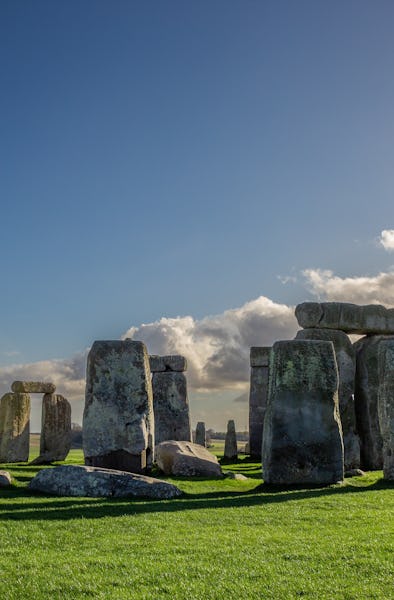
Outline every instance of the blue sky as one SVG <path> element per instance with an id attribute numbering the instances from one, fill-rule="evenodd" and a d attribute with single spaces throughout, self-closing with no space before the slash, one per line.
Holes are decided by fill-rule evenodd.
<path id="1" fill-rule="evenodd" d="M 229 322 L 221 316 L 262 296 L 276 304 L 290 306 L 314 296 L 389 303 L 393 255 L 379 243 L 382 230 L 393 230 L 394 148 L 393 3 L 389 1 L 218 1 L 54 1 L 2 0 L 0 7 L 0 184 L 1 206 L 0 264 L 2 279 L 0 334 L 0 362 L 5 370 L 0 382 L 15 375 L 10 367 L 57 359 L 68 359 L 88 348 L 95 339 L 117 339 L 132 327 L 142 336 L 142 325 L 190 315 L 198 324 L 211 315 L 219 315 L 223 333 Z M 161 338 L 151 337 L 150 351 L 167 350 L 160 325 Z M 237 396 L 240 391 L 230 385 L 223 394 Z M 207 346 L 222 347 L 214 336 Z"/>

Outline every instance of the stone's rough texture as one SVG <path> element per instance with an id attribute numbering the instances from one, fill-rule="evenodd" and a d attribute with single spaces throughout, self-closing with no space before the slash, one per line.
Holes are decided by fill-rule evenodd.
<path id="1" fill-rule="evenodd" d="M 12 391 L 18 393 L 35 393 L 50 394 L 55 393 L 56 387 L 53 383 L 45 382 L 18 381 L 14 381 L 11 387 Z"/>
<path id="2" fill-rule="evenodd" d="M 344 446 L 344 464 L 346 470 L 358 468 L 360 465 L 360 441 L 356 429 L 356 419 L 354 401 L 355 373 L 356 365 L 355 352 L 352 344 L 349 338 L 344 332 L 338 330 L 313 328 L 301 330 L 296 334 L 296 339 L 313 340 L 320 340 L 331 341 L 334 346 L 339 376 L 339 387 L 338 394 Z"/>
<path id="3" fill-rule="evenodd" d="M 394 334 L 394 309 L 388 309 L 380 305 L 366 305 L 362 306 L 348 303 L 334 302 L 325 302 L 321 303 L 309 302 L 305 302 L 297 306 L 295 310 L 296 317 L 300 326 L 304 328 L 324 328 L 341 330 L 347 333 L 364 334 Z"/>
<path id="4" fill-rule="evenodd" d="M 261 460 L 261 454 L 263 427 L 268 393 L 269 367 L 269 363 L 271 347 L 252 347 L 250 351 L 251 374 L 250 379 L 249 412 L 249 452 L 252 457 Z"/>
<path id="5" fill-rule="evenodd" d="M 228 422 L 226 435 L 225 438 L 224 454 L 224 458 L 229 459 L 237 459 L 238 455 L 237 441 L 236 436 L 236 432 L 234 420 L 229 420 Z"/>
<path id="6" fill-rule="evenodd" d="M 250 367 L 268 367 L 270 359 L 271 347 L 250 347 Z"/>
<path id="7" fill-rule="evenodd" d="M 167 440 L 171 440 L 192 441 L 189 407 L 187 395 L 187 384 L 185 374 L 178 372 L 155 372 L 152 377 L 153 401 L 153 406 L 155 417 L 155 440 L 157 444 Z"/>
<path id="8" fill-rule="evenodd" d="M 353 345 L 356 353 L 355 406 L 358 432 L 360 437 L 361 468 L 367 470 L 382 470 L 383 462 L 382 448 L 383 444 L 380 429 L 378 410 L 379 377 L 378 366 L 378 351 L 381 341 L 389 338 L 382 336 L 368 336 L 360 339 Z"/>
<path id="9" fill-rule="evenodd" d="M 95 341 L 88 355 L 86 395 L 83 422 L 83 447 L 86 465 L 113 468 L 136 473 L 143 473 L 151 464 L 153 458 L 154 426 L 152 390 L 148 356 L 144 343 L 127 339 L 123 341 Z"/>
<path id="10" fill-rule="evenodd" d="M 205 423 L 203 422 L 198 422 L 196 428 L 195 443 L 200 445 L 204 447 L 206 447 L 206 434 Z"/>
<path id="11" fill-rule="evenodd" d="M 385 479 L 394 481 L 394 340 L 388 340 L 380 342 L 378 353 L 379 375 L 378 410 L 380 427 L 383 443 L 383 474 Z"/>
<path id="12" fill-rule="evenodd" d="M 56 394 L 45 394 L 43 398 L 42 411 L 42 422 L 40 442 L 40 456 L 33 461 L 33 464 L 47 464 L 56 461 L 61 461 L 65 459 L 68 454 L 71 447 L 71 405 L 63 396 Z"/>
<path id="13" fill-rule="evenodd" d="M 263 467 L 263 476 L 266 483 L 277 484 L 330 484 L 344 479 L 343 445 L 338 403 L 338 374 L 333 344 L 326 341 L 294 340 L 274 343 L 270 375 L 270 388 L 264 426 L 262 459 Z"/>
<path id="14" fill-rule="evenodd" d="M 10 473 L 4 470 L 0 470 L 0 488 L 8 487 L 11 486 L 12 482 L 11 476 Z"/>
<path id="15" fill-rule="evenodd" d="M 29 453 L 30 413 L 30 395 L 23 393 L 7 393 L 2 397 L 0 405 L 0 462 L 6 463 L 23 462 L 28 461 Z"/>
<path id="16" fill-rule="evenodd" d="M 212 477 L 219 477 L 223 475 L 220 465 L 216 457 L 211 454 L 208 450 L 199 445 L 190 442 L 174 441 L 166 441 L 155 447 L 155 456 L 158 467 L 167 475 L 191 476 Z"/>
<path id="17" fill-rule="evenodd" d="M 175 485 L 153 478 L 122 471 L 75 465 L 65 465 L 41 470 L 30 482 L 29 489 L 59 496 L 108 497 L 145 497 L 157 499 L 168 499 L 180 496 L 181 492 Z"/>
<path id="18" fill-rule="evenodd" d="M 149 358 L 150 364 L 150 368 L 152 373 L 159 372 L 171 371 L 178 372 L 183 372 L 187 370 L 187 363 L 186 358 L 180 355 L 170 355 L 166 356 L 151 355 Z"/>

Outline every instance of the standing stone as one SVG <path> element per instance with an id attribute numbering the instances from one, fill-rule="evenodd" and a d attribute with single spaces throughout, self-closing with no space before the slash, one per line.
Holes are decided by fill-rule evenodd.
<path id="1" fill-rule="evenodd" d="M 2 397 L 0 405 L 0 462 L 7 463 L 24 462 L 28 461 L 29 454 L 30 418 L 30 398 L 29 394 L 23 393 L 7 393 Z"/>
<path id="2" fill-rule="evenodd" d="M 206 447 L 206 432 L 205 423 L 203 422 L 198 422 L 196 427 L 195 442 L 195 443 L 200 445 L 204 447 Z"/>
<path id="3" fill-rule="evenodd" d="M 264 425 L 262 458 L 264 482 L 272 484 L 329 484 L 344 480 L 343 444 L 338 402 L 338 373 L 333 344 L 327 341 L 301 340 L 275 342 L 273 347 L 271 365 L 269 395 Z"/>
<path id="4" fill-rule="evenodd" d="M 344 449 L 344 463 L 346 471 L 360 467 L 360 441 L 356 429 L 356 418 L 354 402 L 355 374 L 356 365 L 355 352 L 352 344 L 348 336 L 342 331 L 330 329 L 321 329 L 316 328 L 300 330 L 296 336 L 296 340 L 320 340 L 331 341 L 334 346 L 335 354 L 338 368 L 339 380 L 339 388 L 338 392 L 339 402 L 339 408 L 342 426 Z"/>
<path id="5" fill-rule="evenodd" d="M 388 309 L 381 305 L 357 305 L 349 303 L 335 302 L 325 302 L 321 303 L 311 302 L 305 302 L 297 306 L 295 310 L 295 315 L 300 326 L 304 328 L 325 328 L 341 330 L 347 333 L 383 335 L 388 334 L 394 334 L 394 308 Z"/>
<path id="6" fill-rule="evenodd" d="M 380 427 L 383 443 L 383 474 L 385 479 L 394 481 L 394 340 L 386 340 L 379 344 L 378 358 L 379 368 L 379 377 L 378 410 Z"/>
<path id="7" fill-rule="evenodd" d="M 236 432 L 234 420 L 229 420 L 228 422 L 226 435 L 225 440 L 224 454 L 224 458 L 228 459 L 233 460 L 238 458 L 238 450 L 237 445 Z"/>
<path id="8" fill-rule="evenodd" d="M 249 452 L 251 456 L 256 459 L 261 460 L 262 439 L 264 420 L 268 394 L 269 366 L 271 347 L 251 347 L 250 352 L 250 363 L 251 367 L 249 405 Z"/>
<path id="9" fill-rule="evenodd" d="M 46 464 L 51 462 L 64 460 L 68 454 L 71 447 L 71 405 L 62 395 L 56 394 L 45 394 L 43 398 L 42 411 L 42 422 L 40 442 L 40 456 L 33 461 L 33 464 Z"/>
<path id="10" fill-rule="evenodd" d="M 150 364 L 150 368 L 152 373 L 159 372 L 172 371 L 179 372 L 183 372 L 187 370 L 187 361 L 185 357 L 181 355 L 167 355 L 163 356 L 157 355 L 150 355 L 149 358 Z"/>
<path id="11" fill-rule="evenodd" d="M 192 439 L 190 416 L 187 394 L 187 384 L 185 375 L 180 372 L 167 371 L 163 372 L 154 372 L 152 378 L 153 400 L 153 405 L 155 417 L 155 440 L 157 445 L 164 441 L 170 440 L 183 441 L 191 441 Z"/>
<path id="12" fill-rule="evenodd" d="M 154 425 L 152 390 L 148 355 L 145 346 L 142 342 L 127 339 L 123 341 L 95 341 L 90 351 L 87 363 L 87 380 L 83 427 L 83 448 L 86 465 L 121 470 L 143 474 L 153 461 Z"/>
<path id="13" fill-rule="evenodd" d="M 361 468 L 365 470 L 380 470 L 383 466 L 383 444 L 379 421 L 378 406 L 379 380 L 378 357 L 379 346 L 382 340 L 391 339 L 385 336 L 367 336 L 358 340 L 354 345 L 356 353 L 355 407 L 358 431 L 360 438 Z"/>

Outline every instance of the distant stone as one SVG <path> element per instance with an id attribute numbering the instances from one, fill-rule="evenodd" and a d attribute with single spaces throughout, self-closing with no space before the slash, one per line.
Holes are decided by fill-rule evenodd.
<path id="1" fill-rule="evenodd" d="M 360 441 L 357 432 L 355 407 L 354 402 L 356 361 L 354 348 L 348 336 L 343 331 L 330 329 L 311 328 L 301 330 L 296 334 L 296 339 L 304 339 L 332 341 L 334 347 L 339 375 L 339 387 L 338 394 L 344 446 L 344 466 L 345 470 L 360 468 Z"/>
<path id="2" fill-rule="evenodd" d="M 155 441 L 157 445 L 163 441 L 169 440 L 192 441 L 192 436 L 190 415 L 187 391 L 187 383 L 185 375 L 180 372 L 168 371 L 170 372 L 156 372 L 152 374 L 153 407 L 155 418 Z"/>
<path id="3" fill-rule="evenodd" d="M 205 423 L 203 422 L 198 422 L 196 428 L 195 439 L 195 443 L 200 445 L 204 447 L 206 447 L 206 434 Z"/>
<path id="4" fill-rule="evenodd" d="M 185 476 L 216 477 L 220 477 L 223 475 L 218 459 L 206 449 L 199 445 L 191 442 L 177 441 L 166 441 L 155 447 L 155 456 L 158 467 L 167 475 Z"/>
<path id="5" fill-rule="evenodd" d="M 3 488 L 11 486 L 12 482 L 11 476 L 10 473 L 4 470 L 0 470 L 0 488 Z"/>
<path id="6" fill-rule="evenodd" d="M 229 472 L 225 472 L 224 474 L 226 478 L 235 480 L 244 481 L 248 480 L 248 478 L 242 474 L 238 473 L 233 473 L 235 472 L 227 471 Z"/>
<path id="7" fill-rule="evenodd" d="M 264 427 L 262 461 L 264 482 L 284 485 L 303 484 L 327 485 L 343 480 L 344 471 L 342 435 L 338 403 L 338 373 L 333 344 L 327 341 L 309 340 L 278 341 L 273 345 L 270 378 L 270 388 Z"/>
<path id="8" fill-rule="evenodd" d="M 355 403 L 355 407 L 358 431 L 360 438 L 361 468 L 368 471 L 373 470 L 379 470 L 383 468 L 383 442 L 380 428 L 378 406 L 378 397 L 380 384 L 379 375 L 378 353 L 381 342 L 390 338 L 383 336 L 366 336 L 355 342 L 354 347 L 356 354 Z"/>
<path id="9" fill-rule="evenodd" d="M 86 393 L 83 423 L 83 448 L 86 465 L 116 469 L 136 473 L 143 473 L 150 468 L 153 457 L 154 425 L 152 389 L 148 355 L 143 342 L 127 339 L 123 341 L 95 341 L 88 356 Z"/>
<path id="10" fill-rule="evenodd" d="M 385 340 L 380 343 L 378 352 L 379 376 L 378 410 L 380 427 L 383 443 L 383 475 L 386 480 L 394 481 L 394 340 Z"/>
<path id="11" fill-rule="evenodd" d="M 297 306 L 295 310 L 295 314 L 300 326 L 304 328 L 324 328 L 341 330 L 347 333 L 361 334 L 372 334 L 376 335 L 385 334 L 394 334 L 394 308 L 388 309 L 380 305 L 357 305 L 349 303 L 335 302 L 325 302 L 321 303 L 311 302 L 305 302 Z"/>
<path id="12" fill-rule="evenodd" d="M 29 485 L 30 490 L 61 496 L 94 497 L 113 497 L 117 498 L 140 497 L 159 499 L 171 499 L 181 495 L 181 491 L 174 485 L 154 478 L 122 471 L 77 465 L 63 465 L 58 467 L 43 469 L 32 479 Z"/>
<path id="13" fill-rule="evenodd" d="M 234 460 L 238 458 L 238 449 L 237 444 L 235 424 L 234 420 L 229 420 L 228 422 L 226 435 L 225 438 L 224 454 L 224 458 L 231 460 Z"/>
<path id="14" fill-rule="evenodd" d="M 150 355 L 149 358 L 150 364 L 150 368 L 152 373 L 159 372 L 171 371 L 178 372 L 183 372 L 187 370 L 187 362 L 185 357 L 180 355 L 168 355 L 164 356 L 154 355 Z"/>
<path id="15" fill-rule="evenodd" d="M 29 457 L 30 429 L 30 398 L 29 394 L 23 393 L 7 393 L 1 398 L 0 407 L 0 462 L 4 463 L 27 462 Z"/>
<path id="16" fill-rule="evenodd" d="M 12 391 L 18 393 L 35 393 L 50 394 L 55 393 L 56 387 L 53 383 L 45 382 L 23 381 L 14 381 L 11 386 Z"/>
<path id="17" fill-rule="evenodd" d="M 67 456 L 71 447 L 71 405 L 62 395 L 56 394 L 45 394 L 43 398 L 42 411 L 42 420 L 40 442 L 40 456 L 35 459 L 31 464 L 47 464 L 56 461 L 63 461 Z"/>
<path id="18" fill-rule="evenodd" d="M 261 455 L 263 428 L 268 394 L 269 370 L 269 362 L 271 351 L 271 347 L 252 347 L 250 350 L 250 361 L 251 367 L 250 382 L 249 405 L 249 451 L 250 455 L 257 460 L 261 460 Z"/>

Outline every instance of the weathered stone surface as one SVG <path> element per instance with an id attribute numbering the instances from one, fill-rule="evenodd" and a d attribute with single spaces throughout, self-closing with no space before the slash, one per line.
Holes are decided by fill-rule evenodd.
<path id="1" fill-rule="evenodd" d="M 241 473 L 229 472 L 225 472 L 224 474 L 226 478 L 235 480 L 244 481 L 248 480 L 248 478 L 242 474 Z"/>
<path id="2" fill-rule="evenodd" d="M 360 339 L 354 344 L 356 355 L 355 401 L 355 407 L 357 423 L 357 428 L 360 438 L 361 468 L 367 470 L 380 470 L 383 466 L 383 443 L 380 429 L 378 409 L 379 378 L 378 361 L 378 352 L 381 341 L 390 338 L 383 336 L 368 336 Z"/>
<path id="3" fill-rule="evenodd" d="M 380 428 L 383 444 L 383 474 L 385 479 L 394 481 L 394 340 L 383 340 L 379 345 L 378 355 L 379 375 L 378 410 Z"/>
<path id="4" fill-rule="evenodd" d="M 339 376 L 339 387 L 338 394 L 344 446 L 344 464 L 346 470 L 359 468 L 360 464 L 360 441 L 356 429 L 356 418 L 354 402 L 355 375 L 356 363 L 355 352 L 352 344 L 348 336 L 343 332 L 338 330 L 313 328 L 301 330 L 296 334 L 296 339 L 309 339 L 331 341 L 334 346 Z"/>
<path id="5" fill-rule="evenodd" d="M 238 455 L 238 449 L 237 445 L 236 432 L 234 420 L 229 420 L 227 426 L 227 430 L 225 438 L 224 454 L 224 458 L 232 460 L 237 459 Z"/>
<path id="6" fill-rule="evenodd" d="M 2 397 L 0 405 L 0 462 L 6 463 L 23 462 L 28 461 L 29 453 L 30 413 L 30 395 L 23 393 L 7 393 Z"/>
<path id="7" fill-rule="evenodd" d="M 264 426 L 262 459 L 264 482 L 272 484 L 330 484 L 344 479 L 343 444 L 338 403 L 338 373 L 333 344 L 327 341 L 303 340 L 277 341 L 273 346 L 270 377 L 270 388 Z"/>
<path id="8" fill-rule="evenodd" d="M 4 470 L 0 470 L 0 488 L 3 488 L 11 486 L 12 482 L 11 476 L 10 473 Z"/>
<path id="9" fill-rule="evenodd" d="M 115 497 L 119 498 L 130 497 L 144 497 L 158 499 L 168 499 L 180 496 L 181 492 L 175 485 L 154 478 L 122 471 L 77 465 L 63 465 L 56 467 L 41 470 L 30 482 L 29 489 L 36 491 L 62 496 L 105 497 Z"/>
<path id="10" fill-rule="evenodd" d="M 271 347 L 261 347 L 250 347 L 250 367 L 269 367 L 270 355 L 271 351 Z"/>
<path id="11" fill-rule="evenodd" d="M 252 457 L 261 461 L 261 454 L 263 427 L 268 394 L 269 368 L 269 363 L 271 347 L 252 347 L 250 351 L 251 374 L 250 379 L 249 410 L 249 452 Z"/>
<path id="12" fill-rule="evenodd" d="M 54 394 L 45 394 L 43 398 L 42 411 L 42 422 L 40 442 L 40 456 L 31 462 L 34 464 L 47 464 L 56 461 L 61 461 L 65 459 L 68 454 L 71 447 L 71 405 L 62 395 Z"/>
<path id="13" fill-rule="evenodd" d="M 155 456 L 158 467 L 167 475 L 190 476 L 213 477 L 218 477 L 222 476 L 222 471 L 217 459 L 205 448 L 197 444 L 191 442 L 175 441 L 165 441 L 155 447 Z"/>
<path id="14" fill-rule="evenodd" d="M 47 382 L 21 381 L 14 381 L 11 386 L 12 391 L 16 393 L 35 393 L 50 394 L 55 393 L 56 387 L 53 383 Z"/>
<path id="15" fill-rule="evenodd" d="M 155 418 L 155 440 L 157 444 L 167 440 L 171 440 L 192 441 L 192 436 L 189 407 L 187 395 L 187 384 L 185 374 L 173 371 L 153 373 L 152 379 L 153 401 L 153 406 Z"/>
<path id="16" fill-rule="evenodd" d="M 196 427 L 195 442 L 195 443 L 200 445 L 204 447 L 206 447 L 206 432 L 205 423 L 203 422 L 198 422 Z"/>
<path id="17" fill-rule="evenodd" d="M 394 334 L 394 309 L 388 309 L 380 305 L 357 305 L 349 303 L 335 302 L 325 302 L 321 303 L 311 302 L 305 302 L 297 306 L 295 310 L 295 315 L 300 326 L 304 328 L 325 328 L 341 330 L 347 333 L 362 334 Z"/>
<path id="18" fill-rule="evenodd" d="M 86 465 L 113 468 L 136 473 L 143 473 L 150 467 L 153 458 L 154 428 L 152 389 L 148 355 L 145 347 L 142 342 L 127 339 L 123 341 L 95 341 L 88 355 L 86 395 L 83 422 L 83 448 Z"/>
<path id="19" fill-rule="evenodd" d="M 183 372 L 187 370 L 187 362 L 185 357 L 180 355 L 168 355 L 164 356 L 154 355 L 150 355 L 149 358 L 150 364 L 150 368 L 152 373 L 159 372 L 171 371 L 178 372 Z"/>

